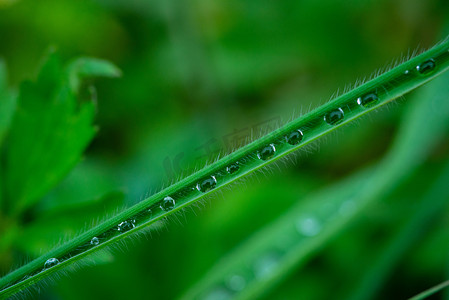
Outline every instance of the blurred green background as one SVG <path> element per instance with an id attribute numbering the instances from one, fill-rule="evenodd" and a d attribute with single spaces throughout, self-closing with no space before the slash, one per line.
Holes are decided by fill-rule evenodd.
<path id="1" fill-rule="evenodd" d="M 443 38 L 449 14 L 449 3 L 444 0 L 398 0 L 392 1 L 348 0 L 222 1 L 200 0 L 44 0 L 40 1 L 0 0 L 0 55 L 7 62 L 11 85 L 16 88 L 22 80 L 34 78 L 43 54 L 53 44 L 65 60 L 78 56 L 91 56 L 109 60 L 123 71 L 123 78 L 97 80 L 98 108 L 96 119 L 99 131 L 80 164 L 30 212 L 14 243 L 1 253 L 2 272 L 49 249 L 63 236 L 70 236 L 88 226 L 91 220 L 113 212 L 122 205 L 131 205 L 180 175 L 226 148 L 229 139 L 245 136 L 253 129 L 272 126 L 273 120 L 286 120 L 328 100 L 335 91 L 369 76 L 379 68 L 391 65 L 393 60 L 402 58 L 418 47 L 426 48 Z M 31 297 L 42 299 L 170 299 L 178 297 L 201 278 L 217 261 L 263 226 L 282 215 L 294 204 L 305 200 L 311 194 L 382 158 L 396 138 L 401 118 L 414 98 L 412 94 L 401 101 L 331 135 L 300 154 L 297 164 L 288 164 L 264 176 L 260 175 L 210 198 L 202 208 L 167 222 L 165 226 L 154 231 L 151 238 L 135 240 L 112 256 L 105 256 L 98 266 L 79 269 L 68 277 L 54 278 L 57 284 Z M 312 257 L 306 264 L 265 295 L 265 299 L 327 299 L 344 296 L 357 288 L 358 281 L 391 232 L 400 225 L 402 214 L 412 214 L 410 207 L 421 188 L 435 179 L 429 175 L 449 156 L 448 134 L 424 160 L 416 184 L 405 189 L 410 194 L 389 195 L 390 200 L 403 199 L 394 205 L 380 201 Z M 372 297 L 382 299 L 396 299 L 411 296 L 449 277 L 449 220 L 440 213 L 427 228 L 416 231 L 416 239 L 399 258 L 391 262 L 391 272 L 385 275 L 385 282 Z M 125 192 L 125 200 L 121 200 L 119 191 Z M 112 191 L 113 197 L 101 198 Z"/>

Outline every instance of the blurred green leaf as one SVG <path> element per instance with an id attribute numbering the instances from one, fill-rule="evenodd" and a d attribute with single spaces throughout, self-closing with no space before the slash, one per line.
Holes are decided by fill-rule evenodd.
<path id="1" fill-rule="evenodd" d="M 192 151 L 212 137 L 220 139 L 224 135 L 278 115 L 289 118 L 292 108 L 298 110 L 317 105 L 338 88 L 367 76 L 374 69 L 420 45 L 425 48 L 433 42 L 447 17 L 448 1 L 374 1 L 365 0 L 347 1 L 210 1 L 206 0 L 178 1 L 154 0 L 96 0 L 92 1 L 58 0 L 30 1 L 0 0 L 0 53 L 8 63 L 11 87 L 30 75 L 47 44 L 57 44 L 64 59 L 84 55 L 106 58 L 117 62 L 128 76 L 112 85 L 105 81 L 96 86 L 105 102 L 99 102 L 97 122 L 102 129 L 88 151 L 87 169 L 80 164 L 38 203 L 19 218 L 9 218 L 4 205 L 0 207 L 0 244 L 7 244 L 42 215 L 56 216 L 70 206 L 96 199 L 106 191 L 122 186 L 128 190 L 128 201 L 135 202 L 149 189 L 157 189 L 164 170 L 161 161 L 184 152 L 180 168 L 204 153 L 204 149 Z M 178 217 L 185 226 L 174 224 L 150 241 L 141 240 L 123 253 L 115 253 L 115 263 L 93 269 L 81 270 L 66 279 L 59 279 L 57 288 L 34 296 L 49 299 L 147 298 L 149 289 L 153 298 L 172 299 L 199 279 L 210 266 L 262 225 L 278 217 L 296 201 L 306 198 L 309 191 L 337 181 L 365 165 L 379 160 L 396 134 L 398 119 L 405 105 L 379 112 L 362 121 L 362 125 L 344 129 L 316 148 L 296 167 L 291 167 L 259 181 L 253 180 L 224 194 L 225 201 L 213 201 L 196 216 Z M 353 290 L 369 262 L 382 248 L 390 234 L 399 228 L 397 218 L 404 221 L 414 213 L 412 201 L 401 207 L 390 196 L 363 213 L 365 217 L 334 241 L 304 268 L 300 269 L 267 298 L 292 299 L 321 299 L 336 298 L 335 291 L 341 287 Z M 447 243 L 447 222 L 441 222 L 438 238 L 432 231 L 396 266 L 394 278 L 387 278 L 385 298 L 405 298 L 406 285 L 423 291 L 439 280 L 447 259 L 442 249 Z M 379 168 L 389 178 L 393 173 L 406 177 L 415 169 L 397 161 L 399 154 Z M 24 261 L 20 249 L 11 249 L 0 253 L 0 273 Z M 428 135 L 434 135 L 416 125 L 409 133 L 411 147 L 429 144 Z M 431 163 L 438 164 L 447 150 L 447 137 L 433 148 Z M 77 92 L 78 101 L 85 101 L 92 89 L 88 77 Z M 420 172 L 423 181 L 410 186 L 406 197 L 434 178 Z M 421 163 L 428 155 L 411 155 L 403 152 L 411 166 Z M 314 184 L 304 190 L 305 176 L 316 179 Z M 216 92 L 211 97 L 204 93 L 205 87 Z M 398 189 L 398 182 L 385 189 Z M 5 185 L 4 178 L 1 173 L 0 185 Z M 0 99 L 0 112 L 5 103 Z M 429 116 L 423 123 L 434 121 Z M 441 109 L 435 104 L 436 114 Z M 438 120 L 447 124 L 447 118 Z"/>
<path id="2" fill-rule="evenodd" d="M 94 58 L 82 57 L 76 59 L 68 65 L 68 71 L 71 89 L 74 91 L 78 91 L 81 86 L 83 80 L 99 77 L 110 77 L 112 78 L 121 76 L 121 71 L 116 66 L 109 62 L 104 60 Z"/>
<path id="3" fill-rule="evenodd" d="M 7 72 L 5 62 L 0 58 L 0 146 L 1 146 L 4 138 L 9 128 L 10 123 L 12 118 L 15 106 L 15 98 L 11 92 L 8 87 L 7 76 Z"/>
<path id="4" fill-rule="evenodd" d="M 62 210 L 66 210 L 69 208 L 74 208 L 85 205 L 85 203 L 97 199 L 111 191 L 117 189 L 117 183 L 113 173 L 107 171 L 104 166 L 100 166 L 94 161 L 87 158 L 81 162 L 53 189 L 40 201 L 34 212 L 38 215 L 42 213 L 55 212 Z"/>
<path id="5" fill-rule="evenodd" d="M 360 207 L 357 188 L 369 181 L 372 168 L 361 172 L 309 197 L 306 202 L 300 203 L 285 214 L 256 233 L 252 237 L 215 265 L 194 288 L 189 291 L 182 299 L 226 299 L 233 297 L 240 299 L 245 299 L 259 296 L 271 288 L 274 282 L 281 280 L 299 261 L 304 262 L 322 244 L 327 241 L 342 228 Z"/>
<path id="6" fill-rule="evenodd" d="M 410 184 L 426 188 L 426 192 L 423 196 L 419 195 L 419 200 L 415 195 L 406 199 L 413 199 L 415 205 L 413 211 L 416 213 L 407 215 L 406 221 L 400 224 L 400 228 L 393 233 L 382 247 L 380 253 L 376 253 L 375 257 L 369 260 L 371 262 L 363 268 L 366 270 L 361 279 L 356 280 L 351 293 L 347 299 L 358 300 L 377 298 L 376 293 L 382 285 L 388 278 L 393 269 L 404 255 L 422 235 L 426 234 L 432 225 L 432 221 L 439 218 L 447 205 L 447 200 L 449 196 L 449 191 L 446 184 L 449 180 L 449 165 L 447 162 L 442 170 L 436 170 L 437 175 L 434 181 L 423 183 L 421 176 L 415 177 L 413 181 L 408 183 L 404 188 L 407 189 Z M 402 215 L 396 216 L 400 219 Z"/>
<path id="7" fill-rule="evenodd" d="M 17 112 L 12 123 L 9 142 L 6 157 L 6 192 L 11 212 L 16 215 L 34 204 L 63 178 L 67 173 L 79 160 L 82 154 L 94 135 L 96 130 L 92 124 L 94 116 L 94 105 L 92 101 L 79 102 L 75 95 L 77 91 L 71 88 L 66 77 L 58 54 L 52 51 L 43 65 L 36 82 L 25 82 L 21 84 L 17 107 Z M 108 72 L 82 68 L 73 73 L 83 78 L 96 72 L 99 76 Z"/>
<path id="8" fill-rule="evenodd" d="M 3 141 L 8 132 L 15 108 L 16 102 L 16 98 L 14 94 L 9 90 L 7 76 L 7 71 L 5 63 L 1 58 L 0 61 L 0 153 L 3 151 L 2 148 Z M 2 180 L 3 176 L 3 167 L 0 163 L 0 208 L 3 208 L 3 189 L 4 181 Z"/>

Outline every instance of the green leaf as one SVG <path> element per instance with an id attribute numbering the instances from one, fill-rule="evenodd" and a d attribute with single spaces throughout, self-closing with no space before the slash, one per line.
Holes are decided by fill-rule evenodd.
<path id="1" fill-rule="evenodd" d="M 389 237 L 386 243 L 376 255 L 368 261 L 371 261 L 365 268 L 365 272 L 361 277 L 357 279 L 352 287 L 350 296 L 343 298 L 352 300 L 363 299 L 376 299 L 376 293 L 388 279 L 395 267 L 408 251 L 414 247 L 419 239 L 426 233 L 428 233 L 428 228 L 434 223 L 431 221 L 443 216 L 447 205 L 447 200 L 449 196 L 449 191 L 447 188 L 447 183 L 449 179 L 449 161 L 445 161 L 443 170 L 433 171 L 438 175 L 434 181 L 429 183 L 423 184 L 422 175 L 416 176 L 413 181 L 407 183 L 404 188 L 410 190 L 410 185 L 418 186 L 422 189 L 425 185 L 425 194 L 416 199 L 416 193 L 406 199 L 413 199 L 416 206 L 414 209 L 415 213 L 408 216 L 406 221 Z"/>
<path id="2" fill-rule="evenodd" d="M 16 102 L 16 98 L 14 94 L 8 89 L 6 65 L 2 59 L 0 59 L 0 152 L 2 151 L 2 147 L 3 141 L 8 132 L 13 115 L 15 110 Z M 2 171 L 3 166 L 0 163 L 0 208 L 3 208 L 4 205 L 3 200 L 3 169 Z"/>
<path id="3" fill-rule="evenodd" d="M 8 147 L 6 155 L 6 193 L 11 214 L 16 215 L 33 205 L 62 179 L 80 159 L 82 154 L 96 132 L 93 122 L 95 109 L 93 101 L 77 101 L 76 91 L 69 84 L 68 73 L 62 67 L 58 53 L 51 52 L 41 69 L 36 82 L 24 82 L 20 88 L 17 107 L 17 111 L 12 123 Z M 77 73 L 87 75 L 86 70 Z"/>
<path id="4" fill-rule="evenodd" d="M 307 200 L 290 209 L 287 213 L 257 232 L 245 242 L 220 261 L 192 288 L 180 299 L 216 299 L 221 295 L 225 299 L 236 298 L 240 299 L 257 298 L 272 287 L 274 283 L 280 280 L 300 262 L 304 263 L 312 253 L 342 229 L 349 220 L 360 207 L 357 187 L 364 185 L 370 180 L 372 169 L 367 169 L 310 196 Z"/>
<path id="5" fill-rule="evenodd" d="M 7 73 L 6 66 L 3 60 L 0 58 L 0 146 L 1 146 L 4 138 L 9 128 L 9 127 L 15 107 L 15 98 L 12 92 L 8 89 L 7 78 Z"/>
<path id="6" fill-rule="evenodd" d="M 118 184 L 113 174 L 105 170 L 100 165 L 96 164 L 94 159 L 87 159 L 81 162 L 53 189 L 40 201 L 38 205 L 33 211 L 36 215 L 45 214 L 51 211 L 56 212 L 73 208 L 84 206 L 86 201 L 89 202 L 111 191 L 116 189 Z"/>
<path id="7" fill-rule="evenodd" d="M 399 97 L 438 76 L 449 68 L 449 58 L 447 54 L 448 42 L 444 42 L 374 79 L 323 105 L 303 116 L 275 130 L 181 180 L 114 216 L 61 246 L 52 250 L 0 279 L 0 286 L 5 287 L 0 292 L 2 296 L 10 296 L 43 279 L 125 238 L 148 229 L 151 224 L 177 212 L 187 206 L 251 173 L 252 173 L 342 126 Z M 374 180 L 370 179 L 357 189 L 363 197 L 357 199 L 357 209 L 353 210 L 351 203 L 343 208 L 344 216 L 332 222 L 336 225 L 328 228 L 329 236 L 345 224 L 356 211 L 382 196 L 403 176 L 414 169 L 417 164 L 410 164 L 409 156 L 402 157 L 401 147 L 393 147 L 394 155 L 389 156 L 399 162 L 393 164 L 387 158 L 374 174 Z M 305 252 L 291 256 L 283 256 L 290 260 L 284 267 L 294 264 L 298 256 L 302 259 L 308 250 L 318 248 L 314 242 L 307 245 Z M 437 63 L 433 72 L 422 74 L 415 68 L 434 60 Z M 49 268 L 44 268 L 48 259 L 58 259 L 58 264 Z M 254 294 L 265 288 L 267 280 L 263 280 L 262 284 L 249 293 Z M 93 245 L 89 242 L 96 236 L 102 236 L 101 243 Z M 414 146 L 404 149 L 414 151 L 420 144 Z M 393 167 L 402 169 L 400 173 L 394 172 Z M 272 257 L 268 257 L 270 269 L 273 261 Z M 231 165 L 234 169 L 238 166 L 238 172 L 230 171 Z M 415 70 L 413 76 L 409 76 L 410 70 Z M 323 214 L 330 214 L 326 208 Z M 413 138 L 416 142 L 416 131 Z"/>
<path id="8" fill-rule="evenodd" d="M 81 86 L 82 80 L 98 77 L 109 77 L 113 78 L 121 76 L 121 71 L 116 66 L 109 62 L 104 60 L 92 58 L 82 57 L 75 60 L 69 64 L 68 68 L 68 72 L 70 83 L 72 90 L 77 91 Z"/>

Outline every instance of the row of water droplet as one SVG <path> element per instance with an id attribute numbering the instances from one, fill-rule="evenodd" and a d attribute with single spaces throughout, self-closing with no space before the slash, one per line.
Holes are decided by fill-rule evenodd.
<path id="1" fill-rule="evenodd" d="M 241 292 L 253 280 L 261 280 L 265 277 L 272 276 L 289 250 L 299 240 L 295 240 L 290 237 L 284 238 L 290 242 L 284 242 L 286 249 L 272 249 L 264 252 L 259 255 L 254 257 L 254 261 L 245 267 L 240 266 L 240 271 L 236 270 L 222 282 L 217 284 L 203 294 L 201 299 L 206 300 L 225 300 L 234 298 L 235 294 Z M 317 236 L 323 229 L 323 221 L 312 215 L 303 215 L 298 218 L 294 224 L 295 231 L 298 233 L 301 240 Z M 337 207 L 330 203 L 325 207 L 328 212 L 336 212 L 335 216 L 339 215 L 343 217 L 354 213 L 356 209 L 356 202 L 352 200 L 346 200 Z M 380 100 L 378 91 L 374 91 L 365 94 L 355 99 L 356 106 L 366 109 L 376 106 Z M 323 120 L 330 126 L 338 125 L 344 121 L 345 117 L 345 112 L 341 106 L 330 111 L 323 116 Z M 435 69 L 436 65 L 434 59 L 429 59 L 416 67 L 416 72 L 421 75 L 430 75 Z M 262 160 L 268 160 L 274 157 L 276 153 L 276 144 L 272 143 L 259 150 L 257 157 Z M 298 129 L 285 136 L 285 141 L 292 146 L 296 146 L 303 140 L 304 136 L 303 131 Z M 408 76 L 413 72 L 407 69 L 402 75 Z"/>
<path id="2" fill-rule="evenodd" d="M 131 230 L 135 228 L 137 222 L 142 221 L 146 223 L 157 209 L 164 213 L 173 210 L 177 205 L 176 200 L 170 196 L 166 196 L 163 200 L 142 212 L 138 213 L 135 217 L 125 220 L 98 236 L 92 237 L 90 241 L 61 258 L 50 258 L 46 260 L 42 269 L 35 271 L 24 277 L 21 281 L 40 272 L 58 265 L 62 261 L 66 260 L 89 249 L 99 245 L 103 242 L 117 235 Z M 192 191 L 198 191 L 202 193 L 209 192 L 217 186 L 217 177 L 233 175 L 239 171 L 241 166 L 240 162 L 250 161 L 252 156 L 250 156 L 230 164 L 224 170 L 214 175 L 209 176 L 203 179 L 194 186 L 178 193 L 178 199 L 184 199 Z M 270 143 L 257 151 L 257 159 L 263 161 L 267 161 L 271 159 L 276 155 L 277 145 L 285 145 L 296 146 L 300 144 L 304 137 L 303 130 L 297 129 L 284 136 L 282 141 Z M 355 100 L 356 105 L 364 109 L 371 108 L 377 105 L 379 101 L 379 96 L 377 90 L 362 95 Z M 330 111 L 323 116 L 322 120 L 332 127 L 343 122 L 345 118 L 345 112 L 342 106 Z M 429 75 L 435 70 L 436 64 L 434 59 L 429 59 L 415 67 L 415 71 L 420 75 Z M 306 234 L 312 235 L 316 232 L 318 228 L 312 219 L 310 219 L 299 225 Z M 231 286 L 235 286 L 239 287 L 243 285 L 240 277 L 234 277 Z M 407 77 L 411 75 L 413 70 L 406 70 L 403 75 Z M 228 183 L 233 178 L 227 178 Z M 310 228 L 306 231 L 304 228 Z"/>

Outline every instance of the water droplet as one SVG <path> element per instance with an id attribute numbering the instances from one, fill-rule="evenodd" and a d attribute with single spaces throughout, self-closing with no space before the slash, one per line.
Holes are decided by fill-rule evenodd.
<path id="1" fill-rule="evenodd" d="M 265 160 L 269 160 L 270 159 L 275 155 L 275 150 L 276 152 L 275 146 L 272 144 L 270 144 L 266 146 L 259 150 L 257 155 L 259 159 Z"/>
<path id="2" fill-rule="evenodd" d="M 58 263 L 59 265 L 59 260 L 56 258 L 51 258 L 49 259 L 45 262 L 44 267 L 46 269 L 56 266 Z"/>
<path id="3" fill-rule="evenodd" d="M 434 70 L 436 66 L 435 61 L 432 59 L 430 59 L 426 61 L 417 66 L 416 68 L 419 73 L 423 75 L 427 75 L 434 71 Z"/>
<path id="4" fill-rule="evenodd" d="M 246 284 L 246 281 L 244 277 L 240 275 L 234 275 L 230 277 L 227 284 L 229 288 L 230 289 L 234 291 L 241 291 L 245 288 Z"/>
<path id="5" fill-rule="evenodd" d="M 165 211 L 169 211 L 173 209 L 174 209 L 175 205 L 175 200 L 171 197 L 168 196 L 164 198 L 160 206 L 161 209 Z"/>
<path id="6" fill-rule="evenodd" d="M 316 218 L 312 217 L 304 217 L 300 219 L 299 219 L 297 223 L 296 224 L 296 228 L 299 233 L 305 236 L 309 237 L 316 236 L 321 230 L 321 225 L 320 223 Z"/>
<path id="7" fill-rule="evenodd" d="M 359 105 L 365 108 L 373 107 L 378 102 L 379 98 L 376 93 L 370 93 L 358 98 L 357 101 L 358 105 Z"/>
<path id="8" fill-rule="evenodd" d="M 303 138 L 303 134 L 301 130 L 295 130 L 286 136 L 286 141 L 291 145 L 295 145 L 299 144 L 302 140 Z"/>
<path id="9" fill-rule="evenodd" d="M 407 75 L 411 72 L 408 70 L 407 70 L 403 73 L 406 75 Z"/>
<path id="10" fill-rule="evenodd" d="M 229 174 L 232 174 L 238 171 L 240 167 L 238 162 L 236 162 L 232 164 L 227 167 L 226 170 Z"/>
<path id="11" fill-rule="evenodd" d="M 330 125 L 336 125 L 342 122 L 344 118 L 344 113 L 342 109 L 340 108 L 338 108 L 334 110 L 329 112 L 324 116 L 324 120 Z"/>
<path id="12" fill-rule="evenodd" d="M 124 221 L 119 224 L 118 225 L 118 231 L 123 232 L 121 233 L 126 232 L 134 228 L 135 228 L 135 220 L 126 220 L 128 221 Z"/>
<path id="13" fill-rule="evenodd" d="M 254 266 L 254 272 L 256 277 L 261 278 L 268 276 L 273 273 L 274 269 L 275 270 L 279 263 L 279 257 L 273 253 L 269 253 L 259 258 L 256 262 Z"/>
<path id="14" fill-rule="evenodd" d="M 90 242 L 90 244 L 95 246 L 99 244 L 100 242 L 99 238 L 97 237 L 93 237 Z"/>
<path id="15" fill-rule="evenodd" d="M 199 183 L 198 183 L 196 187 L 198 191 L 202 192 L 206 192 L 211 190 L 212 189 L 216 187 L 217 181 L 215 177 L 214 176 L 210 176 L 210 177 L 205 179 Z"/>

